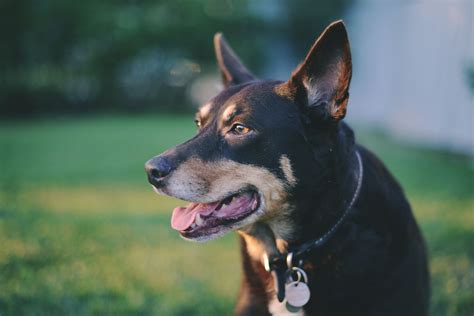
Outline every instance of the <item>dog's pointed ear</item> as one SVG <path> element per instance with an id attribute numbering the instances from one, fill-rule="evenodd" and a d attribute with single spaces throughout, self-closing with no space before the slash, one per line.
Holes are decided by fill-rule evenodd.
<path id="1" fill-rule="evenodd" d="M 304 61 L 293 73 L 289 81 L 284 84 L 284 89 L 288 89 L 286 93 L 294 96 L 298 104 L 303 107 L 304 112 L 314 119 L 320 119 L 332 121 L 338 121 L 345 117 L 349 94 L 349 88 L 352 71 L 351 55 L 347 32 L 344 23 L 340 20 L 329 25 L 316 41 L 310 50 Z"/>
<path id="2" fill-rule="evenodd" d="M 224 86 L 227 87 L 231 85 L 239 84 L 254 80 L 256 79 L 252 73 L 246 68 L 226 41 L 222 33 L 217 33 L 214 37 L 214 43 L 216 56 L 217 60 L 221 73 Z"/>

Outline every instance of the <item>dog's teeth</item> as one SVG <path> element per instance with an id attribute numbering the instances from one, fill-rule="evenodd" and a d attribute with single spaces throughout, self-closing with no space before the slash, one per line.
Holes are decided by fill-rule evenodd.
<path id="1" fill-rule="evenodd" d="M 203 219 L 201 218 L 200 214 L 197 214 L 195 219 L 195 223 L 198 227 L 199 226 L 203 223 Z"/>
<path id="2" fill-rule="evenodd" d="M 257 200 L 254 200 L 252 204 L 252 207 L 250 208 L 255 209 L 257 206 Z"/>
<path id="3" fill-rule="evenodd" d="M 235 197 L 236 196 L 234 196 L 230 198 L 226 198 L 222 203 L 220 207 L 221 208 L 225 207 L 231 204 L 233 201 Z"/>
<path id="4" fill-rule="evenodd" d="M 190 227 L 193 229 L 197 227 L 198 226 L 194 223 L 192 223 Z"/>

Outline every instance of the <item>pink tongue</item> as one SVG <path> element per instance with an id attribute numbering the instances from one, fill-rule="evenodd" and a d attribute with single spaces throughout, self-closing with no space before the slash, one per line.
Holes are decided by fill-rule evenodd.
<path id="1" fill-rule="evenodd" d="M 241 213 L 250 206 L 253 208 L 254 205 L 251 205 L 252 202 L 256 203 L 256 199 L 251 195 L 245 194 L 246 195 L 241 195 L 235 198 L 234 199 L 231 204 L 225 207 L 223 207 L 217 212 L 216 212 L 215 216 L 221 218 L 226 217 L 230 217 L 235 216 Z"/>
<path id="2" fill-rule="evenodd" d="M 220 203 L 218 202 L 214 203 L 208 204 L 195 203 L 191 203 L 186 207 L 176 207 L 173 211 L 172 215 L 171 224 L 172 228 L 179 231 L 183 231 L 190 227 L 194 221 L 196 216 L 198 213 L 202 215 L 206 216 L 212 213 L 218 205 Z"/>
<path id="3" fill-rule="evenodd" d="M 190 227 L 194 222 L 197 214 L 207 216 L 214 212 L 220 203 L 219 201 L 214 203 L 191 203 L 185 207 L 177 207 L 173 210 L 171 222 L 172 228 L 179 231 L 183 231 Z M 246 194 L 240 195 L 232 200 L 231 204 L 224 206 L 216 212 L 213 216 L 220 218 L 236 216 L 250 207 L 253 208 L 256 206 L 257 200 L 255 195 Z"/>

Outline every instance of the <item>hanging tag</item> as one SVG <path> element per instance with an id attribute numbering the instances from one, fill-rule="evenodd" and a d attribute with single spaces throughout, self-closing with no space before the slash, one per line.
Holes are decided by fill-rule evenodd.
<path id="1" fill-rule="evenodd" d="M 295 313 L 301 310 L 302 307 L 309 301 L 310 297 L 310 290 L 307 284 L 308 280 L 307 276 L 305 272 L 302 268 L 296 267 L 291 267 L 287 272 L 287 281 L 285 285 L 285 293 L 286 307 L 289 312 Z M 296 276 L 296 279 L 293 277 Z"/>
<path id="2" fill-rule="evenodd" d="M 289 283 L 285 287 L 285 291 L 287 303 L 293 307 L 300 308 L 305 305 L 309 301 L 310 297 L 310 292 L 309 288 L 306 283 L 298 281 L 294 281 Z"/>

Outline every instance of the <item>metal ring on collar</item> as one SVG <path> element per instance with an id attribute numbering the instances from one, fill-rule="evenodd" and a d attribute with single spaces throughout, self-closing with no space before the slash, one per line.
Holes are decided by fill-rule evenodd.
<path id="1" fill-rule="evenodd" d="M 300 282 L 302 278 L 303 280 L 303 282 L 307 284 L 308 282 L 308 278 L 306 272 L 302 269 L 298 267 L 292 267 L 291 269 L 287 271 L 287 279 L 290 278 L 291 278 L 291 275 L 294 271 L 298 275 L 298 279 L 296 281 L 296 282 Z M 292 281 L 294 281 L 293 279 Z"/>

